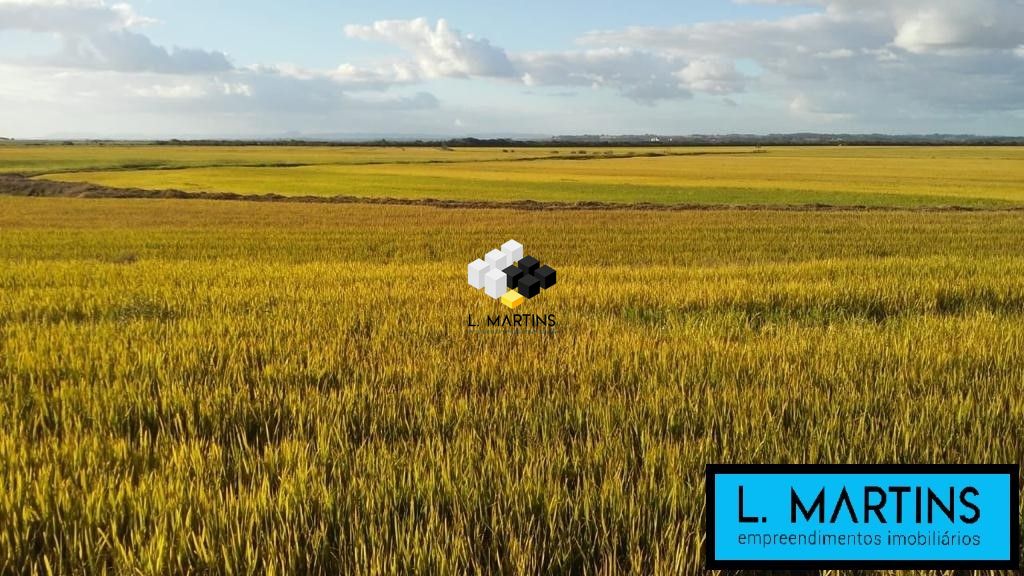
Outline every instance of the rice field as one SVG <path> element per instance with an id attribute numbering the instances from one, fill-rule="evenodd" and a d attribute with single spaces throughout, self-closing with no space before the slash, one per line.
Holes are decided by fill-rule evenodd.
<path id="1" fill-rule="evenodd" d="M 697 574 L 703 564 L 703 466 L 710 462 L 1020 462 L 1024 452 L 1024 212 L 713 210 L 685 211 L 549 211 L 140 199 L 15 198 L 0 196 L 0 573 L 275 574 Z M 466 330 L 467 317 L 497 313 L 497 305 L 465 284 L 465 264 L 510 237 L 559 270 L 559 284 L 516 312 L 558 317 L 555 334 L 478 334 Z M 932 164 L 907 149 L 905 189 L 945 198 L 954 176 L 978 198 L 1016 203 L 1013 162 L 984 158 L 1017 152 L 977 149 Z M 660 179 L 653 162 L 734 161 L 702 156 L 560 162 L 557 169 L 582 180 L 624 178 L 603 170 L 600 162 L 653 163 L 636 170 Z M 470 183 L 514 173 L 525 183 L 536 177 L 498 161 L 446 167 L 468 171 Z M 147 178 L 156 188 L 192 174 L 183 170 L 103 172 L 102 178 Z M 892 158 L 883 154 L 875 168 L 846 184 L 859 199 Z M 794 178 L 788 193 L 824 184 Z M 975 170 L 938 172 L 941 162 Z M 757 183 L 759 167 L 735 179 Z M 322 169 L 346 173 L 333 160 Z"/>
<path id="2" fill-rule="evenodd" d="M 564 211 L 536 212 L 396 206 L 0 197 L 0 482 L 0 572 L 233 573 L 696 573 L 702 562 L 702 468 L 707 462 L 1004 462 L 1021 460 L 1024 295 L 1023 212 Z M 137 146 L 2 146 L 0 171 L 120 187 L 314 196 L 731 204 L 1008 208 L 1020 205 L 1021 153 L 1011 148 L 607 149 L 324 148 Z M 464 284 L 464 263 L 511 236 L 559 267 L 560 284 L 523 311 L 559 318 L 554 334 L 494 334 L 467 331 L 467 317 L 494 313 L 494 304 Z"/>
<path id="3" fill-rule="evenodd" d="M 0 147 L 0 172 L 20 172 L 51 180 L 92 183 L 119 188 L 297 196 L 342 196 L 481 201 L 599 202 L 716 205 L 820 205 L 887 207 L 956 206 L 974 208 L 1024 207 L 1024 148 L 1004 147 L 930 148 L 926 147 L 660 148 L 453 148 L 282 147 L 78 146 Z"/>

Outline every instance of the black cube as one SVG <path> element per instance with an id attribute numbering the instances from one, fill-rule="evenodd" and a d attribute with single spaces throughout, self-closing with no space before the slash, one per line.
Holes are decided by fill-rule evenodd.
<path id="1" fill-rule="evenodd" d="M 510 266 L 503 270 L 507 278 L 507 288 L 514 289 L 518 287 L 518 281 L 526 274 L 523 270 L 515 266 Z"/>
<path id="2" fill-rule="evenodd" d="M 542 289 L 548 289 L 556 284 L 556 271 L 549 266 L 545 265 L 540 267 L 532 274 L 540 281 Z"/>
<path id="3" fill-rule="evenodd" d="M 541 289 L 541 281 L 536 277 L 527 274 L 520 278 L 518 284 L 518 293 L 529 299 L 530 299 L 539 294 Z"/>
<path id="4" fill-rule="evenodd" d="M 540 264 L 538 260 L 530 256 L 525 256 L 524 258 L 520 259 L 517 266 L 527 274 L 531 274 L 537 269 Z"/>

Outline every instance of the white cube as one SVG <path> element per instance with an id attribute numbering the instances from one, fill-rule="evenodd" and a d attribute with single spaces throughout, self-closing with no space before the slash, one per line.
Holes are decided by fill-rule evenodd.
<path id="1" fill-rule="evenodd" d="M 509 240 L 501 246 L 501 251 L 509 257 L 509 265 L 512 265 L 522 259 L 524 254 L 524 248 L 522 244 L 514 240 Z"/>
<path id="2" fill-rule="evenodd" d="M 487 253 L 485 260 L 493 269 L 501 271 L 508 267 L 512 264 L 507 255 L 500 250 L 495 249 Z"/>
<path id="3" fill-rule="evenodd" d="M 471 286 L 477 289 L 481 289 L 484 288 L 485 275 L 491 270 L 491 266 L 483 260 L 478 259 L 468 265 L 468 281 Z"/>
<path id="4" fill-rule="evenodd" d="M 485 276 L 485 291 L 488 296 L 497 299 L 504 295 L 507 291 L 507 275 L 502 271 L 498 269 L 491 269 Z"/>

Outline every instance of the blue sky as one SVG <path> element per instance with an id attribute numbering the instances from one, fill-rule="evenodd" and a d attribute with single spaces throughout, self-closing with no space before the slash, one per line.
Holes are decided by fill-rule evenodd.
<path id="1" fill-rule="evenodd" d="M 609 133 L 860 132 L 1023 134 L 1024 130 L 1024 0 L 768 0 L 630 3 L 597 1 L 545 2 L 373 2 L 140 0 L 128 3 L 99 0 L 0 0 L 0 136 L 235 137 L 291 135 L 398 134 L 456 135 Z"/>

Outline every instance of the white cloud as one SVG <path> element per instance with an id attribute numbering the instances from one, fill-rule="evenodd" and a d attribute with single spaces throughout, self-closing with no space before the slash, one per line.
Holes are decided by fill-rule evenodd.
<path id="1" fill-rule="evenodd" d="M 241 68 L 219 74 L 189 75 L 106 71 L 41 68 L 0 64 L 0 123 L 4 133 L 14 135 L 70 135 L 161 136 L 274 135 L 296 130 L 313 133 L 360 131 L 373 132 L 390 123 L 413 126 L 436 114 L 440 103 L 431 93 L 421 91 L 405 94 L 377 92 L 356 96 L 328 77 L 296 78 L 266 67 Z"/>
<path id="2" fill-rule="evenodd" d="M 18 29 L 39 32 L 55 32 L 73 34 L 87 34 L 104 31 L 120 30 L 152 21 L 136 14 L 129 5 L 123 4 L 111 6 L 100 0 L 0 0 L 0 29 Z"/>
<path id="3" fill-rule="evenodd" d="M 130 29 L 153 21 L 139 15 L 127 4 L 108 5 L 102 0 L 0 0 L 0 30 L 19 30 L 40 33 L 52 33 L 59 36 L 63 47 L 60 52 L 37 60 L 34 64 L 70 68 L 85 68 L 134 72 L 183 73 L 203 73 L 229 70 L 233 66 L 222 52 L 193 49 L 167 48 L 153 44 L 149 38 Z"/>
<path id="4" fill-rule="evenodd" d="M 189 82 L 177 84 L 156 84 L 146 87 L 133 88 L 133 93 L 144 98 L 175 99 L 187 99 L 200 98 L 206 96 L 207 92 L 204 86 Z"/>
<path id="5" fill-rule="evenodd" d="M 251 86 L 243 82 L 221 82 L 222 93 L 227 96 L 237 96 L 253 97 L 253 92 Z"/>
<path id="6" fill-rule="evenodd" d="M 915 7 L 911 10 L 895 10 L 892 15 L 897 25 L 897 31 L 893 44 L 914 53 L 920 53 L 967 50 L 1011 49 L 1024 39 L 1024 4 L 1015 1 L 973 0 L 969 2 L 958 2 L 941 1 Z"/>
<path id="7" fill-rule="evenodd" d="M 790 112 L 833 114 L 829 118 L 873 120 L 919 114 L 982 114 L 1024 108 L 1024 69 L 1013 51 L 1024 43 L 1024 3 L 1020 0 L 928 0 L 822 0 L 793 3 L 821 6 L 817 12 L 772 20 L 725 21 L 670 27 L 638 27 L 590 33 L 581 40 L 588 46 L 630 46 L 660 54 L 671 54 L 690 61 L 679 75 L 691 89 L 725 89 L 729 83 L 685 81 L 705 75 L 699 62 L 753 61 L 766 72 L 758 79 L 759 94 L 791 102 Z M 784 3 L 778 0 L 763 0 L 758 3 Z"/>
<path id="8" fill-rule="evenodd" d="M 831 50 L 816 53 L 815 57 L 823 59 L 845 59 L 855 57 L 855 52 L 846 48 L 839 48 Z"/>
<path id="9" fill-rule="evenodd" d="M 702 58 L 691 61 L 675 75 L 691 90 L 722 95 L 730 94 L 744 91 L 748 78 L 738 71 L 734 62 L 723 58 Z"/>
<path id="10" fill-rule="evenodd" d="M 63 50 L 59 53 L 43 59 L 39 63 L 60 67 L 87 68 L 131 72 L 148 72 L 182 74 L 198 74 L 230 70 L 232 65 L 223 53 L 192 49 L 174 48 L 170 49 L 153 44 L 147 36 L 126 30 L 118 30 L 82 36 L 64 36 L 63 41 Z"/>
<path id="11" fill-rule="evenodd" d="M 611 88 L 634 100 L 648 103 L 663 99 L 689 97 L 690 93 L 672 74 L 679 64 L 674 57 L 630 48 L 602 48 L 578 51 L 512 54 L 484 39 L 479 39 L 452 28 L 444 18 L 432 25 L 424 18 L 378 21 L 368 25 L 347 25 L 344 32 L 351 38 L 385 41 L 403 49 L 413 60 L 402 64 L 393 63 L 374 72 L 353 67 L 345 72 L 348 77 L 375 78 L 379 81 L 408 82 L 419 79 L 487 77 L 518 80 L 526 86 L 589 86 L 596 89 Z"/>
<path id="12" fill-rule="evenodd" d="M 763 0 L 756 1 L 763 4 L 801 4 L 822 6 L 827 12 L 847 21 L 868 20 L 884 21 L 891 32 L 890 40 L 894 45 L 914 53 L 939 52 L 962 50 L 1009 50 L 1024 41 L 1024 3 L 1019 0 Z"/>
<path id="13" fill-rule="evenodd" d="M 790 101 L 789 110 L 794 116 L 808 118 L 816 122 L 826 122 L 830 123 L 850 119 L 850 114 L 823 111 L 806 94 L 798 94 Z"/>
<path id="14" fill-rule="evenodd" d="M 566 52 L 546 52 L 515 55 L 513 61 L 523 83 L 529 86 L 570 86 L 591 87 L 596 89 L 610 88 L 633 100 L 648 103 L 671 98 L 689 98 L 691 94 L 674 75 L 679 65 L 678 61 L 670 56 L 660 56 L 647 51 L 629 48 L 599 48 L 587 50 Z"/>
<path id="15" fill-rule="evenodd" d="M 492 45 L 485 39 L 478 39 L 452 28 L 445 19 L 439 19 L 433 27 L 424 17 L 411 20 L 392 20 L 378 21 L 370 25 L 346 25 L 344 31 L 349 37 L 367 40 L 379 40 L 396 44 L 412 54 L 421 74 L 426 78 L 482 76 L 505 77 L 514 75 L 513 68 L 505 51 Z"/>
<path id="16" fill-rule="evenodd" d="M 509 52 L 495 42 L 460 31 L 446 20 L 386 20 L 343 28 L 349 38 L 392 44 L 399 54 L 320 70 L 296 64 L 235 66 L 223 52 L 202 48 L 164 47 L 153 42 L 144 31 L 154 21 L 127 5 L 98 0 L 0 0 L 0 32 L 14 30 L 57 37 L 59 48 L 47 56 L 0 55 L 0 122 L 11 125 L 28 111 L 54 110 L 53 116 L 80 123 L 89 110 L 132 111 L 173 127 L 172 117 L 206 126 L 212 117 L 319 127 L 334 121 L 350 129 L 375 117 L 382 122 L 376 131 L 405 131 L 415 117 L 441 131 L 468 126 L 490 127 L 487 118 L 505 114 L 506 125 L 522 130 L 561 131 L 549 118 L 595 118 L 635 125 L 638 131 L 662 128 L 666 119 L 688 116 L 687 110 L 733 108 L 725 119 L 711 114 L 706 123 L 726 122 L 751 110 L 776 132 L 825 124 L 835 128 L 897 130 L 910 125 L 923 132 L 956 125 L 958 131 L 971 131 L 971 126 L 1020 126 L 1024 97 L 1024 0 L 747 0 L 759 3 L 804 4 L 810 13 L 772 19 L 723 21 L 660 27 L 632 27 L 588 33 L 573 50 Z M 468 104 L 428 119 L 443 103 L 421 88 L 446 77 L 487 84 L 488 94 L 505 94 L 499 102 Z M 565 100 L 552 105 L 545 120 L 528 99 L 568 95 L 574 96 L 572 110 L 565 111 Z M 633 118 L 660 120 L 643 126 Z M 605 92 L 622 96 L 619 102 L 604 97 Z"/>
<path id="17" fill-rule="evenodd" d="M 352 89 L 364 88 L 368 89 L 383 88 L 397 84 L 408 84 L 418 82 L 420 79 L 418 71 L 415 66 L 402 62 L 389 63 L 391 64 L 367 67 L 354 65 L 348 62 L 327 73 L 327 74 L 337 81 L 346 85 Z"/>
<path id="18" fill-rule="evenodd" d="M 203 124 L 206 115 L 251 119 L 256 125 L 276 116 L 282 119 L 322 115 L 322 119 L 345 118 L 354 113 L 429 110 L 440 105 L 433 95 L 422 91 L 409 95 L 372 94 L 354 98 L 350 90 L 380 91 L 401 82 L 412 82 L 414 75 L 403 62 L 389 67 L 363 68 L 345 64 L 334 70 L 318 71 L 290 65 L 235 67 L 221 51 L 158 46 L 136 29 L 154 22 L 124 4 L 109 4 L 101 0 L 0 0 L 0 31 L 15 30 L 57 35 L 61 49 L 51 54 L 29 58 L 0 57 L 4 80 L 0 85 L 0 109 L 7 108 L 0 116 L 4 124 L 12 125 L 18 109 L 36 109 L 32 117 L 41 122 L 46 115 L 39 104 L 46 103 L 50 113 L 80 122 L 84 114 L 139 114 L 186 118 Z"/>

